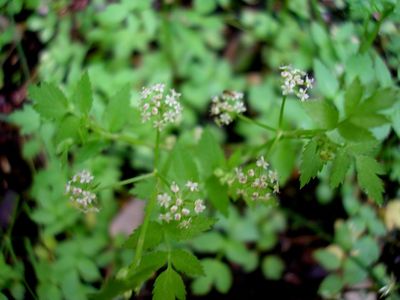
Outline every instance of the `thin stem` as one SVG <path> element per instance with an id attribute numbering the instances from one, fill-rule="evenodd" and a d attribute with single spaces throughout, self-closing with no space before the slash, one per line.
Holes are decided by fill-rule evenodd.
<path id="1" fill-rule="evenodd" d="M 125 185 L 141 181 L 145 179 L 153 177 L 156 174 L 153 172 L 151 173 L 145 174 L 117 182 L 110 185 L 105 186 L 101 186 L 95 189 L 96 192 L 102 190 L 112 188 L 114 188 Z"/>
<path id="2" fill-rule="evenodd" d="M 18 36 L 15 40 L 16 48 L 20 59 L 21 65 L 26 82 L 30 80 L 30 76 L 29 67 L 27 61 L 26 56 L 23 49 L 21 45 L 21 40 Z M 15 29 L 16 34 L 17 32 L 17 28 L 13 16 L 10 17 L 13 26 Z"/>
<path id="3" fill-rule="evenodd" d="M 284 96 L 283 97 L 282 102 L 280 110 L 278 125 L 279 130 L 282 127 L 283 117 L 285 105 L 287 97 L 286 95 Z"/>
<path id="4" fill-rule="evenodd" d="M 238 118 L 244 121 L 258 126 L 262 128 L 266 129 L 270 131 L 276 131 L 276 128 L 274 128 L 268 125 L 262 123 L 256 120 L 251 119 L 241 114 L 238 114 Z"/>
<path id="5" fill-rule="evenodd" d="M 299 129 L 301 130 L 297 130 L 282 132 L 282 138 L 306 138 L 313 137 L 317 134 L 326 131 L 323 129 L 317 129 L 305 130 Z"/>
<path id="6" fill-rule="evenodd" d="M 144 243 L 147 231 L 153 210 L 156 204 L 157 192 L 157 188 L 155 188 L 154 191 L 149 200 L 149 202 L 146 208 L 145 216 L 139 236 L 135 255 L 133 263 L 133 267 L 135 268 L 139 266 L 141 261 L 143 251 Z M 159 155 L 160 133 L 157 129 L 156 135 L 156 139 L 154 151 L 154 174 L 157 175 L 158 173 Z M 157 180 L 156 187 L 159 185 L 159 180 Z"/>

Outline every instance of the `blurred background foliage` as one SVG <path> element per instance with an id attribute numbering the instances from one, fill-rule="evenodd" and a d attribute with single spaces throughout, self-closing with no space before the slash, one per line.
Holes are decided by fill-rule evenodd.
<path id="1" fill-rule="evenodd" d="M 187 144 L 193 143 L 202 128 L 211 124 L 208 114 L 210 97 L 225 90 L 240 90 L 245 92 L 249 116 L 272 125 L 276 123 L 279 115 L 280 83 L 279 66 L 289 64 L 310 71 L 316 79 L 317 85 L 312 97 L 332 100 L 342 108 L 344 92 L 357 76 L 366 89 L 397 86 L 400 78 L 400 6 L 396 0 L 309 1 L 251 0 L 136 1 L 76 0 L 0 0 L 0 64 L 0 105 L 2 119 L 20 126 L 19 135 L 2 122 L 2 161 L 8 157 L 12 169 L 7 172 L 3 162 L 2 209 L 6 212 L 2 226 L 2 252 L 0 258 L 0 299 L 84 299 L 132 258 L 132 252 L 120 248 L 126 237 L 111 235 L 111 224 L 120 211 L 124 211 L 131 196 L 127 191 L 103 191 L 100 196 L 102 209 L 98 215 L 82 215 L 66 204 L 63 188 L 69 175 L 83 167 L 91 169 L 99 182 L 106 185 L 149 169 L 152 154 L 146 146 L 133 149 L 110 140 L 106 143 L 93 140 L 83 148 L 56 143 L 55 126 L 41 123 L 37 113 L 29 106 L 24 106 L 27 87 L 34 82 L 49 81 L 61 86 L 68 96 L 72 93 L 83 72 L 88 71 L 94 93 L 93 116 L 102 121 L 111 97 L 128 84 L 132 90 L 130 102 L 135 107 L 142 86 L 163 81 L 180 91 L 185 108 L 183 124 L 164 142 L 173 144 L 178 133 L 183 132 L 181 139 Z M 191 281 L 192 294 L 210 297 L 232 299 L 236 296 L 278 293 L 285 299 L 297 296 L 307 299 L 331 298 L 376 299 L 375 286 L 387 288 L 381 291 L 396 300 L 395 283 L 400 275 L 399 237 L 400 219 L 400 157 L 399 153 L 400 105 L 398 101 L 389 113 L 392 124 L 374 128 L 374 136 L 384 143 L 377 156 L 386 164 L 386 206 L 378 207 L 361 195 L 350 173 L 341 189 L 332 190 L 328 183 L 328 175 L 322 172 L 317 180 L 299 192 L 298 173 L 300 143 L 281 142 L 271 155 L 272 164 L 278 171 L 283 189 L 280 207 L 249 209 L 239 206 L 230 208 L 229 216 L 220 216 L 216 228 L 187 244 L 201 256 L 206 275 Z M 212 127 L 228 156 L 237 144 L 245 148 L 261 145 L 268 139 L 268 133 L 243 122 L 238 122 L 225 130 Z M 292 100 L 287 103 L 286 127 L 312 128 L 314 124 L 299 102 Z M 128 125 L 122 130 L 145 143 L 153 140 L 147 127 L 139 124 L 137 111 L 127 108 Z M 67 170 L 65 163 L 69 155 L 74 155 L 73 165 Z M 143 290 L 141 297 L 150 297 L 149 288 Z"/>

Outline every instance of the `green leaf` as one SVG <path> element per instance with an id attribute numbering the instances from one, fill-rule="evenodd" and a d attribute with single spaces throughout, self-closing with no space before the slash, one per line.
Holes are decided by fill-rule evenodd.
<path id="1" fill-rule="evenodd" d="M 219 292 L 224 294 L 228 292 L 232 284 L 232 275 L 230 269 L 223 263 L 217 260 L 213 259 L 203 259 L 201 262 L 203 266 L 206 275 L 195 279 L 192 284 L 192 290 L 194 294 L 199 295 L 204 295 L 208 293 L 213 285 L 214 285 Z"/>
<path id="2" fill-rule="evenodd" d="M 341 263 L 341 261 L 339 257 L 327 249 L 318 249 L 318 250 L 314 252 L 313 256 L 326 270 L 331 271 L 336 270 L 340 267 Z"/>
<path id="3" fill-rule="evenodd" d="M 332 169 L 330 179 L 330 186 L 333 188 L 337 187 L 337 186 L 343 182 L 346 174 L 351 164 L 351 159 L 350 157 L 344 149 L 339 149 L 332 163 Z"/>
<path id="4" fill-rule="evenodd" d="M 82 258 L 77 261 L 79 273 L 85 281 L 91 282 L 95 281 L 101 277 L 100 273 L 95 263 L 87 258 Z"/>
<path id="5" fill-rule="evenodd" d="M 353 80 L 353 81 L 350 85 L 346 90 L 345 95 L 345 101 L 344 105 L 345 109 L 345 112 L 347 116 L 351 115 L 359 104 L 362 98 L 363 94 L 363 87 L 358 77 Z"/>
<path id="6" fill-rule="evenodd" d="M 308 102 L 303 102 L 303 106 L 312 119 L 322 128 L 331 129 L 336 127 L 338 120 L 338 111 L 336 107 L 332 103 L 328 101 L 306 101 Z"/>
<path id="7" fill-rule="evenodd" d="M 68 100 L 60 89 L 56 86 L 52 84 L 48 83 L 43 83 L 39 86 L 31 86 L 29 89 L 29 96 L 34 102 L 34 107 L 37 112 L 44 118 L 51 119 L 59 119 L 67 113 L 68 109 Z"/>
<path id="8" fill-rule="evenodd" d="M 217 5 L 217 4 L 215 0 L 195 0 L 194 5 L 195 10 L 201 14 L 206 14 L 210 13 L 216 9 Z"/>
<path id="9" fill-rule="evenodd" d="M 168 252 L 158 251 L 147 253 L 143 255 L 139 266 L 135 268 L 131 265 L 129 270 L 128 277 L 130 281 L 135 280 L 133 281 L 143 282 L 149 279 L 153 274 L 167 263 L 168 256 Z"/>
<path id="10" fill-rule="evenodd" d="M 222 250 L 224 246 L 225 240 L 223 236 L 219 233 L 214 231 L 210 231 L 199 236 L 191 241 L 191 245 L 193 249 L 197 252 L 204 253 L 216 253 Z"/>
<path id="11" fill-rule="evenodd" d="M 369 266 L 374 263 L 378 260 L 380 254 L 380 250 L 378 244 L 379 243 L 370 236 L 365 236 L 356 242 L 354 246 L 355 252 L 357 255 L 357 257 L 364 265 Z"/>
<path id="12" fill-rule="evenodd" d="M 155 282 L 153 292 L 153 300 L 172 300 L 176 299 L 184 300 L 186 297 L 186 293 L 184 284 L 179 274 L 175 272 L 172 268 L 169 267 L 163 272 L 158 276 Z"/>
<path id="13" fill-rule="evenodd" d="M 190 226 L 186 228 L 182 228 L 178 227 L 176 222 L 171 222 L 168 224 L 164 225 L 166 230 L 177 240 L 188 240 L 193 238 L 197 236 L 201 233 L 210 229 L 214 224 L 216 220 L 202 216 L 196 216 L 192 218 Z"/>
<path id="14" fill-rule="evenodd" d="M 334 239 L 335 243 L 342 247 L 345 250 L 351 250 L 353 245 L 353 238 L 352 233 L 347 223 L 345 223 L 341 221 L 337 221 L 335 224 L 335 235 Z"/>
<path id="15" fill-rule="evenodd" d="M 366 279 L 368 275 L 367 274 L 366 270 L 365 270 L 359 266 L 356 262 L 351 259 L 353 258 L 348 258 L 344 261 L 343 268 L 343 280 L 346 284 L 353 285 L 357 284 L 361 282 Z"/>
<path id="16" fill-rule="evenodd" d="M 364 155 L 360 155 L 356 157 L 356 163 L 357 175 L 358 181 L 363 191 L 367 194 L 379 204 L 382 204 L 383 200 L 382 194 L 384 190 L 383 186 L 383 182 L 377 175 L 385 174 L 382 167 L 374 158 Z"/>
<path id="17" fill-rule="evenodd" d="M 352 123 L 351 121 L 347 120 L 348 121 L 341 122 L 338 127 L 339 132 L 341 136 L 347 140 L 357 142 L 363 142 L 374 141 L 375 139 L 371 132 L 368 130 L 362 127 L 360 127 Z"/>
<path id="18" fill-rule="evenodd" d="M 359 107 L 358 113 L 366 113 L 370 112 L 375 113 L 378 111 L 383 110 L 390 108 L 395 104 L 398 99 L 397 96 L 398 94 L 396 90 L 392 88 L 383 88 L 385 89 L 380 89 L 376 91 L 369 97 L 364 101 L 363 101 Z"/>
<path id="19" fill-rule="evenodd" d="M 187 182 L 188 180 L 197 181 L 199 177 L 198 174 L 197 166 L 194 160 L 193 153 L 187 149 L 186 145 L 183 145 L 181 141 L 178 141 L 173 150 L 167 163 L 163 168 L 169 168 L 168 172 L 168 176 L 176 181 L 181 184 Z"/>
<path id="20" fill-rule="evenodd" d="M 93 100 L 92 98 L 92 94 L 91 85 L 88 73 L 86 71 L 82 76 L 76 87 L 72 96 L 71 99 L 81 114 L 87 115 L 89 112 L 91 108 Z"/>
<path id="21" fill-rule="evenodd" d="M 171 255 L 172 263 L 175 269 L 190 276 L 195 276 L 204 275 L 203 267 L 202 266 L 199 260 L 191 253 L 187 251 L 179 249 L 177 249 L 172 251 Z"/>
<path id="22" fill-rule="evenodd" d="M 300 182 L 301 188 L 305 186 L 310 180 L 310 179 L 315 177 L 321 169 L 323 167 L 323 163 L 321 159 L 317 150 L 317 142 L 314 140 L 310 140 L 305 146 L 302 153 L 301 159 L 300 172 L 301 170 Z"/>
<path id="23" fill-rule="evenodd" d="M 225 245 L 225 253 L 228 260 L 238 264 L 243 267 L 245 272 L 250 272 L 257 268 L 258 262 L 258 255 L 253 251 L 248 250 L 245 245 L 241 242 L 233 240 L 228 240 Z"/>
<path id="24" fill-rule="evenodd" d="M 385 124 L 390 123 L 390 121 L 388 118 L 381 114 L 375 113 L 364 113 L 360 114 L 354 115 L 350 117 L 350 122 L 355 125 L 361 127 L 367 128 L 371 128 L 381 126 Z"/>
<path id="25" fill-rule="evenodd" d="M 56 145 L 63 141 L 67 139 L 71 139 L 75 142 L 79 139 L 80 135 L 80 131 L 82 130 L 81 121 L 79 118 L 73 115 L 66 115 L 61 121 L 57 129 L 55 140 Z"/>
<path id="26" fill-rule="evenodd" d="M 156 247 L 158 245 L 162 242 L 163 236 L 162 227 L 159 223 L 155 222 L 149 222 L 147 229 L 143 247 L 143 251 L 144 250 Z M 127 240 L 124 245 L 125 248 L 136 248 L 138 241 L 141 229 L 142 229 L 143 225 L 141 225 L 131 234 Z"/>
<path id="27" fill-rule="evenodd" d="M 35 132 L 39 129 L 40 123 L 40 115 L 35 111 L 31 105 L 24 105 L 22 109 L 21 110 L 17 110 L 10 114 L 8 118 L 9 121 L 17 125 L 21 128 L 21 133 L 24 134 L 30 134 Z"/>
<path id="28" fill-rule="evenodd" d="M 223 164 L 225 160 L 223 151 L 220 146 L 218 142 L 212 133 L 210 129 L 207 129 L 203 131 L 200 141 L 197 146 L 196 153 L 196 158 L 199 164 L 199 168 L 204 178 L 206 178 L 213 174 L 214 170 L 219 167 Z"/>
<path id="29" fill-rule="evenodd" d="M 374 56 L 374 61 L 376 77 L 381 85 L 381 86 L 386 87 L 391 86 L 393 83 L 392 79 L 391 74 L 384 61 L 378 54 Z"/>
<path id="30" fill-rule="evenodd" d="M 212 175 L 207 179 L 205 183 L 205 187 L 208 197 L 209 200 L 216 209 L 226 216 L 228 215 L 228 208 L 229 204 L 228 191 L 227 187 L 221 184 L 219 180 L 216 176 Z"/>
<path id="31" fill-rule="evenodd" d="M 278 280 L 281 278 L 285 268 L 285 264 L 284 263 L 280 257 L 275 255 L 267 255 L 269 256 L 265 256 L 262 262 L 261 268 L 264 275 L 267 279 Z"/>
<path id="32" fill-rule="evenodd" d="M 326 277 L 322 282 L 319 288 L 318 293 L 325 298 L 335 298 L 340 292 L 343 287 L 344 284 L 342 279 L 341 279 L 339 275 L 335 274 L 331 274 Z"/>
<path id="33" fill-rule="evenodd" d="M 149 199 L 154 192 L 154 188 L 156 185 L 156 179 L 153 177 L 141 181 L 135 184 L 134 188 L 130 190 L 130 194 L 131 193 L 140 199 Z"/>
<path id="34" fill-rule="evenodd" d="M 316 80 L 318 87 L 318 88 L 322 93 L 324 95 L 328 97 L 329 98 L 334 98 L 338 90 L 339 86 L 339 85 L 338 81 L 336 77 L 320 60 L 316 59 L 314 61 L 314 68 Z"/>
<path id="35" fill-rule="evenodd" d="M 130 85 L 127 85 L 117 93 L 111 97 L 107 106 L 105 110 L 104 117 L 104 121 L 106 124 L 108 129 L 113 132 L 120 130 L 125 124 L 127 122 L 132 110 L 130 106 Z"/>

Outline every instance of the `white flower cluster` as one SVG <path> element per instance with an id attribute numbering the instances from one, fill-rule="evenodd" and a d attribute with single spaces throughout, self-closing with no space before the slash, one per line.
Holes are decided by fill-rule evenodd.
<path id="1" fill-rule="evenodd" d="M 278 176 L 276 172 L 270 169 L 269 164 L 265 161 L 263 155 L 256 162 L 255 167 L 249 167 L 244 170 L 241 168 L 235 168 L 235 179 L 234 179 L 236 190 L 236 194 L 246 199 L 250 199 L 253 201 L 261 200 L 266 201 L 272 198 L 272 193 L 279 193 L 279 189 Z"/>
<path id="2" fill-rule="evenodd" d="M 159 83 L 147 88 L 143 87 L 142 90 L 140 100 L 139 107 L 141 114 L 142 122 L 152 121 L 154 127 L 161 131 L 165 126 L 171 123 L 175 123 L 179 121 L 181 117 L 182 111 L 182 106 L 179 101 L 181 94 L 176 92 L 174 89 L 171 89 L 167 92 L 164 84 Z"/>
<path id="3" fill-rule="evenodd" d="M 281 75 L 284 81 L 283 85 L 281 87 L 283 95 L 293 94 L 295 95 L 302 101 L 309 99 L 308 90 L 311 89 L 314 81 L 314 79 L 308 76 L 308 74 L 301 70 L 293 68 L 289 65 L 290 66 L 284 66 L 280 67 L 281 71 Z"/>
<path id="4" fill-rule="evenodd" d="M 89 171 L 85 170 L 77 173 L 72 177 L 72 179 L 67 182 L 66 187 L 66 193 L 70 196 L 69 198 L 72 203 L 84 212 L 94 211 L 96 212 L 98 211 L 97 204 L 97 199 L 96 194 L 92 192 L 93 188 L 93 181 L 94 177 Z"/>
<path id="5" fill-rule="evenodd" d="M 179 227 L 184 228 L 188 228 L 191 222 L 191 217 L 198 214 L 202 213 L 206 208 L 202 199 L 195 197 L 195 193 L 199 193 L 199 186 L 197 182 L 187 181 L 184 191 L 181 191 L 181 188 L 174 182 L 171 184 L 169 192 L 162 193 L 157 195 L 157 200 L 163 212 L 159 216 L 160 220 L 168 223 L 173 220 L 179 222 Z M 194 201 L 190 199 L 190 198 L 197 199 Z"/>
<path id="6" fill-rule="evenodd" d="M 211 116 L 213 116 L 215 121 L 219 126 L 223 125 L 227 125 L 231 123 L 237 115 L 246 111 L 246 108 L 243 101 L 243 93 L 234 91 L 224 91 L 221 95 L 212 97 L 211 112 Z"/>

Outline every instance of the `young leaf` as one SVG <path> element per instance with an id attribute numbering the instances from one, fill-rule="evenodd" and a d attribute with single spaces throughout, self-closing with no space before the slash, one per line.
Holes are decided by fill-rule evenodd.
<path id="1" fill-rule="evenodd" d="M 195 276 L 204 275 L 203 267 L 202 266 L 199 260 L 191 253 L 187 251 L 179 249 L 175 249 L 171 254 L 172 262 L 175 269 L 186 274 L 190 276 Z"/>
<path id="2" fill-rule="evenodd" d="M 322 128 L 331 129 L 336 127 L 338 120 L 338 111 L 336 107 L 330 102 L 326 101 L 306 101 L 308 102 L 303 102 L 303 106 L 312 119 Z"/>
<path id="3" fill-rule="evenodd" d="M 314 61 L 314 68 L 316 80 L 318 84 L 318 87 L 322 93 L 324 95 L 330 98 L 333 98 L 338 90 L 339 86 L 338 80 L 335 76 L 320 60 L 316 59 Z"/>
<path id="4" fill-rule="evenodd" d="M 31 86 L 29 89 L 29 96 L 34 102 L 34 107 L 37 112 L 44 118 L 51 119 L 59 119 L 67 113 L 68 107 L 68 100 L 60 89 L 56 86 L 52 84 L 48 83 L 43 83 L 39 86 Z"/>
<path id="5" fill-rule="evenodd" d="M 107 128 L 112 132 L 118 131 L 124 126 L 128 119 L 131 110 L 130 105 L 130 87 L 131 86 L 127 85 L 116 94 L 110 98 L 107 108 L 105 110 L 104 120 L 107 125 Z"/>
<path id="6" fill-rule="evenodd" d="M 184 284 L 180 275 L 173 270 L 173 269 L 169 267 L 158 276 L 155 282 L 153 292 L 153 300 L 175 300 L 176 298 L 180 300 L 184 300 L 186 297 L 186 293 Z"/>
<path id="7" fill-rule="evenodd" d="M 360 102 L 363 94 L 363 87 L 358 77 L 354 79 L 354 80 L 347 89 L 345 93 L 345 104 L 344 102 L 346 116 L 348 116 L 352 114 Z"/>
<path id="8" fill-rule="evenodd" d="M 330 178 L 330 186 L 333 188 L 337 187 L 339 184 L 343 182 L 346 174 L 350 166 L 351 162 L 350 156 L 347 154 L 345 150 L 341 149 L 336 153 L 336 156 L 332 163 L 332 170 Z"/>
<path id="9" fill-rule="evenodd" d="M 285 264 L 284 263 L 280 257 L 276 255 L 267 255 L 262 261 L 262 266 L 261 264 L 262 271 L 264 275 L 267 279 L 277 280 L 280 279 L 283 273 L 285 268 Z"/>
<path id="10" fill-rule="evenodd" d="M 39 129 L 40 125 L 40 115 L 33 109 L 31 105 L 24 105 L 22 109 L 21 110 L 17 110 L 11 113 L 8 118 L 9 121 L 17 125 L 21 128 L 21 133 L 24 134 L 30 134 L 35 132 Z"/>
<path id="11" fill-rule="evenodd" d="M 227 187 L 223 185 L 220 183 L 218 178 L 213 175 L 206 180 L 205 186 L 208 196 L 208 198 L 215 208 L 220 211 L 220 212 L 226 216 L 227 216 L 228 212 L 228 207 L 229 203 L 228 192 Z"/>
<path id="12" fill-rule="evenodd" d="M 87 72 L 85 72 L 82 76 L 76 87 L 72 96 L 71 99 L 72 100 L 79 111 L 80 112 L 85 115 L 88 114 L 91 108 L 93 100 L 92 97 L 92 93 L 90 80 Z"/>
<path id="13" fill-rule="evenodd" d="M 305 186 L 310 180 L 310 179 L 315 177 L 321 169 L 323 167 L 323 163 L 321 159 L 317 150 L 317 142 L 314 140 L 310 140 L 305 146 L 302 153 L 300 169 L 301 173 L 300 180 L 301 188 Z"/>
<path id="14" fill-rule="evenodd" d="M 362 155 L 358 155 L 360 156 L 356 156 L 356 163 L 357 175 L 358 181 L 363 191 L 367 194 L 379 204 L 382 204 L 383 200 L 382 194 L 384 189 L 382 180 L 376 175 L 384 173 L 382 166 L 373 158 L 368 156 Z"/>
<path id="15" fill-rule="evenodd" d="M 146 236 L 144 243 L 143 249 L 145 250 L 148 249 L 153 248 L 160 244 L 162 240 L 163 236 L 162 227 L 159 223 L 155 222 L 150 222 L 147 229 Z M 124 245 L 125 248 L 136 248 L 139 238 L 140 232 L 142 228 L 143 225 L 141 225 L 131 234 L 127 240 Z"/>

